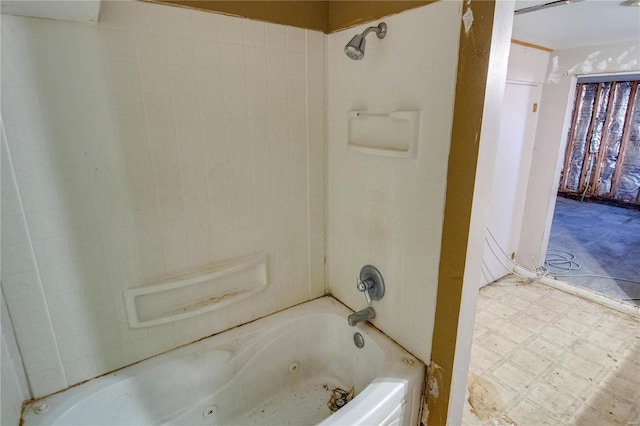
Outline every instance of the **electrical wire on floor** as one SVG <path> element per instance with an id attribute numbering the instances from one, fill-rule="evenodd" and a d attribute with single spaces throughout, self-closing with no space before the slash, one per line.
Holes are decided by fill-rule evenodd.
<path id="1" fill-rule="evenodd" d="M 640 285 L 640 281 L 623 278 L 614 277 L 592 274 L 573 274 L 572 272 L 582 269 L 582 265 L 575 260 L 576 258 L 575 254 L 563 250 L 549 249 L 543 265 L 535 270 L 522 266 L 506 254 L 489 228 L 486 228 L 487 232 L 493 242 L 500 252 L 515 268 L 510 268 L 504 264 L 498 255 L 494 250 L 489 239 L 485 237 L 485 241 L 496 259 L 507 271 L 522 278 L 535 279 L 545 276 L 558 277 L 585 277 L 609 279 L 616 281 L 620 281 Z M 640 300 L 640 298 L 622 298 L 618 300 Z M 517 268 L 524 271 L 532 275 L 526 275 L 518 272 Z"/>
<path id="2" fill-rule="evenodd" d="M 514 274 L 519 275 L 513 270 L 514 269 L 507 266 L 502 262 L 500 258 L 495 252 L 488 239 L 485 236 L 485 243 L 486 241 L 488 247 L 500 265 L 507 271 Z M 510 257 L 506 257 L 507 259 L 511 261 Z"/>
<path id="3" fill-rule="evenodd" d="M 543 268 L 545 270 L 551 275 L 556 276 L 563 276 L 569 274 L 573 271 L 581 269 L 582 265 L 575 260 L 576 256 L 568 251 L 553 249 L 549 249 L 547 252 Z"/>
<path id="4" fill-rule="evenodd" d="M 497 261 L 508 271 L 522 278 L 539 278 L 549 273 L 541 268 L 531 269 L 519 264 L 509 256 L 504 251 L 494 236 L 489 228 L 486 228 L 488 234 L 495 245 L 502 255 L 515 267 L 525 271 L 531 275 L 526 275 L 519 272 L 513 268 L 510 268 L 504 265 L 492 247 L 490 241 L 485 236 L 485 241 L 496 258 Z"/>

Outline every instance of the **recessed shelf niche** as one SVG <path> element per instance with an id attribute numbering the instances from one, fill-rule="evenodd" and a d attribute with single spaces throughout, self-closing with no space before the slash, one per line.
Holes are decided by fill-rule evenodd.
<path id="1" fill-rule="evenodd" d="M 416 154 L 419 131 L 419 125 L 420 111 L 412 110 L 388 112 L 372 112 L 351 110 L 349 114 L 348 125 L 348 145 L 351 150 L 376 155 L 401 158 L 413 158 Z"/>
<path id="2" fill-rule="evenodd" d="M 129 323 L 132 328 L 146 327 L 176 321 L 221 308 L 237 302 L 265 289 L 268 283 L 267 262 L 266 252 L 257 255 L 246 257 L 215 265 L 195 272 L 148 283 L 138 287 L 123 290 Z"/>

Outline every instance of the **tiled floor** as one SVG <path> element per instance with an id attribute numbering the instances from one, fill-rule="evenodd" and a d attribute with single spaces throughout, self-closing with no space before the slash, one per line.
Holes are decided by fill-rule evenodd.
<path id="1" fill-rule="evenodd" d="M 469 378 L 468 395 L 463 421 L 465 425 L 640 425 L 640 320 L 547 286 L 512 276 L 484 287 L 480 291 Z"/>

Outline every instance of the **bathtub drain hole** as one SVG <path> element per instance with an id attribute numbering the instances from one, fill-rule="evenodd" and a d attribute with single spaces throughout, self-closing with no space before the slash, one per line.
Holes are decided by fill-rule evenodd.
<path id="1" fill-rule="evenodd" d="M 364 338 L 360 333 L 356 332 L 353 337 L 354 342 L 356 346 L 356 347 L 361 348 L 364 346 Z"/>
<path id="2" fill-rule="evenodd" d="M 330 399 L 327 404 L 331 411 L 335 412 L 341 408 L 349 402 L 354 396 L 354 389 L 353 387 L 348 391 L 340 388 L 336 388 L 332 391 Z"/>
<path id="3" fill-rule="evenodd" d="M 211 406 L 209 406 L 204 410 L 203 415 L 204 418 L 210 417 L 216 414 L 217 412 L 217 407 L 213 405 Z"/>

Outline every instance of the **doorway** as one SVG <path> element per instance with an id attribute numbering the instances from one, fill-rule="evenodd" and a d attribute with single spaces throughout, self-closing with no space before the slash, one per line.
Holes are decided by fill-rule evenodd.
<path id="1" fill-rule="evenodd" d="M 573 110 L 556 202 L 545 265 L 549 274 L 616 299 L 640 305 L 640 95 L 637 81 L 619 75 L 593 82 L 594 77 L 578 79 Z"/>

